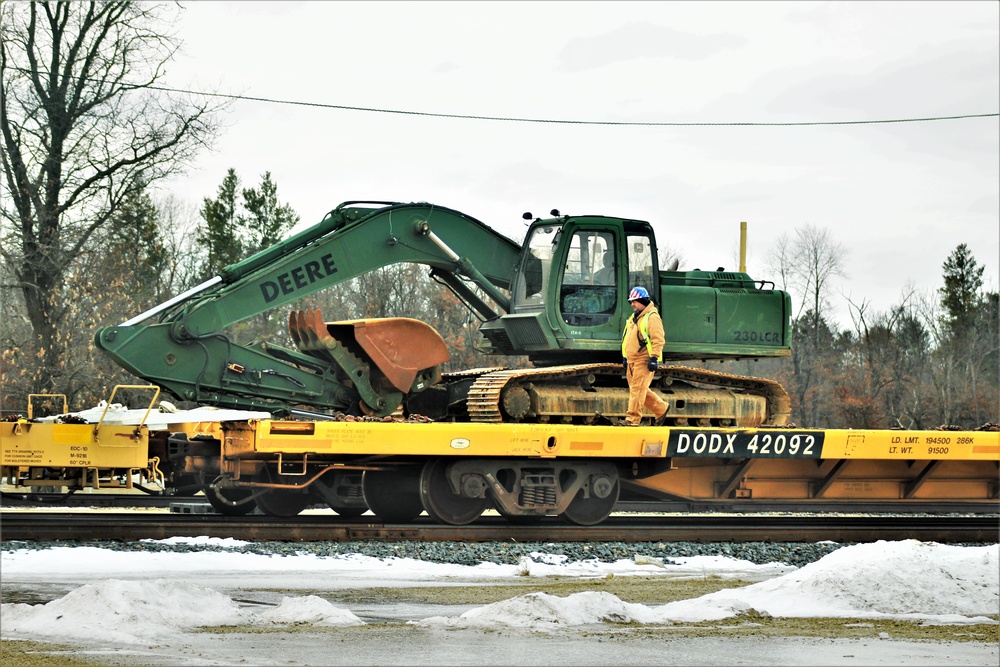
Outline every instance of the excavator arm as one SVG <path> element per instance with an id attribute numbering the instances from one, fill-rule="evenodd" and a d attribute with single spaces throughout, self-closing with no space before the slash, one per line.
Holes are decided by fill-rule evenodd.
<path id="1" fill-rule="evenodd" d="M 454 210 L 425 203 L 345 202 L 329 213 L 320 223 L 225 269 L 217 277 L 118 326 L 98 329 L 94 343 L 133 374 L 166 387 L 182 399 L 219 406 L 280 411 L 299 405 L 347 411 L 358 405 L 368 414 L 391 414 L 407 392 L 419 390 L 441 377 L 437 366 L 449 358 L 445 344 L 431 327 L 413 320 L 362 321 L 324 325 L 316 312 L 292 314 L 289 328 L 298 350 L 262 343 L 251 346 L 237 346 L 224 333 L 225 327 L 379 268 L 402 263 L 423 263 L 455 285 L 476 284 L 505 313 L 511 308 L 506 293 L 521 250 L 519 245 L 474 218 Z M 501 316 L 478 297 L 469 303 L 486 320 Z"/>

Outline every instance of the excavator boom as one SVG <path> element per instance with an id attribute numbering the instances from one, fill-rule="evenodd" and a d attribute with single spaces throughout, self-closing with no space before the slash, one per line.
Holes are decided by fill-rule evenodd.
<path id="1" fill-rule="evenodd" d="M 319 224 L 223 270 L 220 275 L 189 292 L 120 325 L 97 330 L 95 344 L 133 374 L 168 388 L 182 399 L 226 407 L 283 411 L 297 404 L 344 412 L 359 408 L 381 416 L 392 412 L 413 385 L 425 386 L 441 375 L 438 366 L 449 358 L 439 335 L 398 320 L 339 328 L 339 346 L 307 341 L 305 349 L 291 350 L 272 345 L 238 346 L 222 333 L 230 325 L 379 268 L 400 263 L 421 263 L 463 285 L 469 281 L 488 295 L 502 311 L 511 305 L 504 291 L 519 257 L 520 246 L 472 217 L 448 208 L 423 203 L 407 204 L 347 202 L 334 209 Z M 293 324 L 290 334 L 317 334 L 326 326 Z M 473 304 L 485 319 L 500 315 L 478 297 Z M 417 351 L 409 359 L 405 350 Z"/>

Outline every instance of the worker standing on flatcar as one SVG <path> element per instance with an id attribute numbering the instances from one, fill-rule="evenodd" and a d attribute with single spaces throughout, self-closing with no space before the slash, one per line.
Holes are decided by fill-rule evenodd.
<path id="1" fill-rule="evenodd" d="M 643 407 L 648 408 L 654 415 L 654 425 L 663 425 L 669 405 L 649 388 L 662 357 L 662 350 L 665 343 L 665 337 L 662 319 L 647 290 L 641 286 L 635 286 L 627 298 L 635 313 L 628 319 L 623 333 L 622 346 L 622 355 L 629 387 L 629 399 L 627 412 L 623 425 L 638 426 L 642 418 Z"/>

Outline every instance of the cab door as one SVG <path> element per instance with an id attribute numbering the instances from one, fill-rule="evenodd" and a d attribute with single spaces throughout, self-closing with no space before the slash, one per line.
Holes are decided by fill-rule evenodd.
<path id="1" fill-rule="evenodd" d="M 607 331 L 615 331 L 623 295 L 621 266 L 624 258 L 620 252 L 620 231 L 612 228 L 575 228 L 569 235 L 566 244 L 558 295 L 558 313 L 564 330 L 572 337 L 597 338 L 608 338 Z"/>

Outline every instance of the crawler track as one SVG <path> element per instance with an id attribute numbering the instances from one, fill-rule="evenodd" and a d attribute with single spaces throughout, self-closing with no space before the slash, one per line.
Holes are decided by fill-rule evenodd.
<path id="1" fill-rule="evenodd" d="M 914 539 L 927 541 L 992 543 L 999 540 L 997 516 L 854 516 L 834 515 L 778 516 L 707 515 L 642 517 L 615 515 L 599 526 L 582 528 L 549 518 L 532 525 L 514 525 L 498 517 L 482 517 L 473 524 L 461 527 L 438 525 L 423 517 L 411 524 L 384 524 L 370 517 L 346 520 L 335 516 L 309 515 L 283 520 L 250 516 L 225 518 L 213 515 L 175 514 L 8 512 L 2 513 L 3 541 L 112 540 L 162 539 L 179 536 L 204 536 L 259 541 L 453 541 L 476 542 L 488 541 L 635 542 L 658 541 L 725 542 L 769 541 L 774 542 L 806 542 L 825 540 L 844 542 Z"/>
<path id="2" fill-rule="evenodd" d="M 504 391 L 509 387 L 526 382 L 540 383 L 543 387 L 548 383 L 571 383 L 602 376 L 620 378 L 622 370 L 619 364 L 586 364 L 549 368 L 495 370 L 481 375 L 470 388 L 468 399 L 468 412 L 473 422 L 500 423 L 505 420 L 502 409 Z M 741 376 L 703 369 L 673 365 L 660 367 L 657 378 L 666 378 L 731 389 L 763 397 L 767 400 L 768 412 L 764 426 L 785 426 L 790 415 L 790 400 L 784 388 L 777 382 L 760 378 Z M 756 427 L 756 423 L 746 425 Z"/>
<path id="3" fill-rule="evenodd" d="M 591 374 L 604 374 L 615 373 L 620 375 L 620 366 L 606 364 L 592 364 L 588 365 L 564 366 L 557 369 L 540 368 L 534 369 L 517 369 L 499 370 L 485 374 L 478 378 L 470 390 L 468 400 L 468 411 L 473 422 L 498 423 L 504 421 L 500 408 L 503 389 L 513 381 L 523 382 L 530 381 L 541 382 L 562 381 L 566 382 Z"/>

